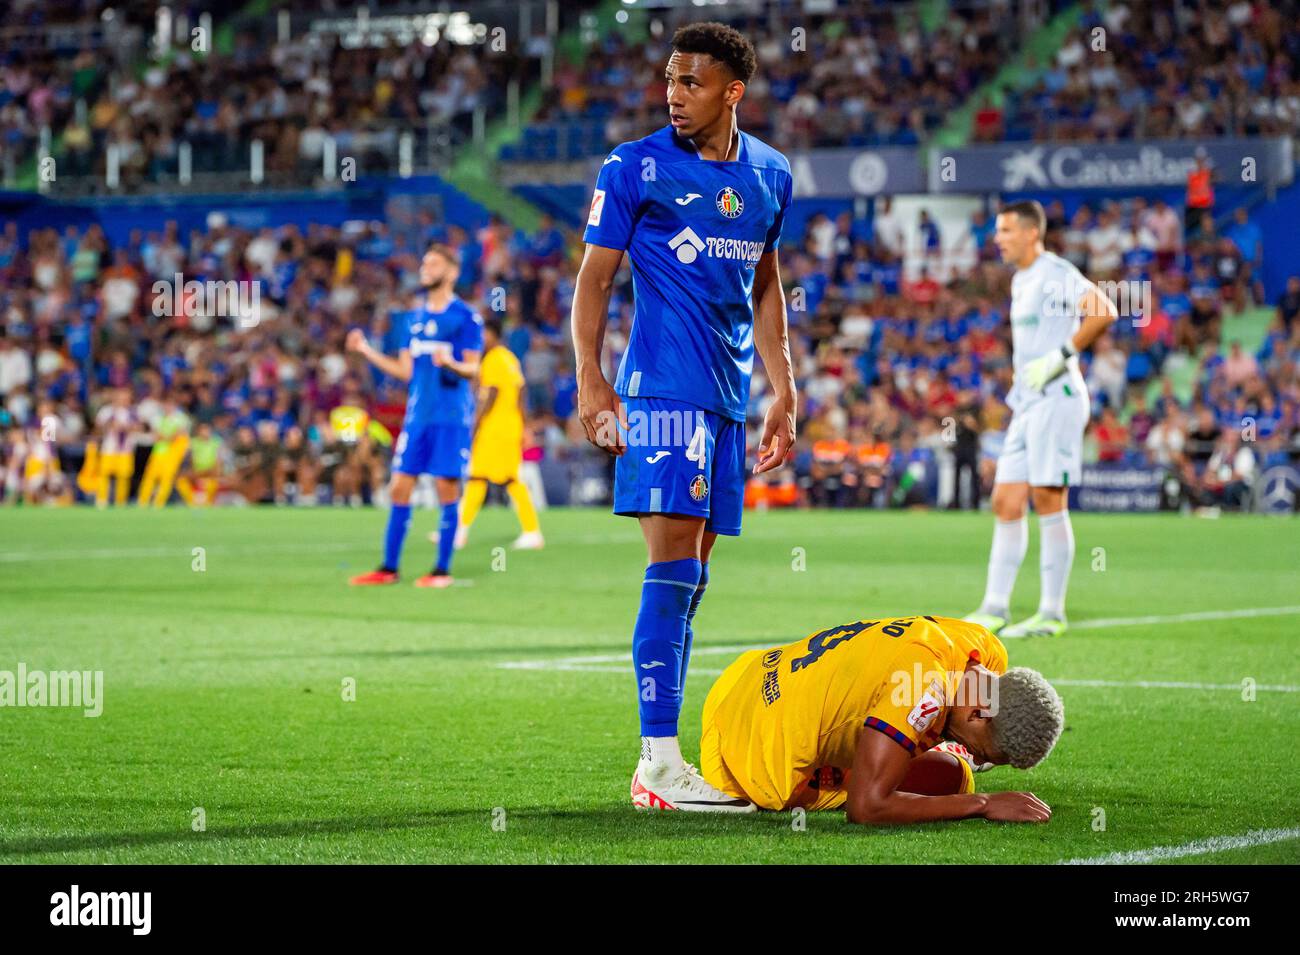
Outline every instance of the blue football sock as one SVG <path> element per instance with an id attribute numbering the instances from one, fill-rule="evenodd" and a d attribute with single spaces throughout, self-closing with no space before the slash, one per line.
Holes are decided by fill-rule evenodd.
<path id="1" fill-rule="evenodd" d="M 454 543 L 454 538 L 458 528 L 459 518 L 459 501 L 454 501 L 442 505 L 441 512 L 437 558 L 435 573 L 444 574 L 450 574 Z"/>
<path id="2" fill-rule="evenodd" d="M 687 612 L 685 634 L 679 677 L 679 689 L 684 699 L 685 683 L 693 641 L 693 621 L 709 581 L 709 563 L 702 563 L 700 579 L 692 597 Z"/>
<path id="3" fill-rule="evenodd" d="M 640 606 L 633 635 L 633 658 L 638 684 L 641 735 L 649 737 L 677 736 L 682 699 L 681 690 L 682 661 L 688 612 L 701 574 L 701 563 L 693 558 L 649 564 L 645 572 Z"/>
<path id="4" fill-rule="evenodd" d="M 405 505 L 393 504 L 390 509 L 385 536 L 384 547 L 383 568 L 390 571 L 396 572 L 399 566 L 401 552 L 411 516 L 411 508 L 409 504 Z"/>

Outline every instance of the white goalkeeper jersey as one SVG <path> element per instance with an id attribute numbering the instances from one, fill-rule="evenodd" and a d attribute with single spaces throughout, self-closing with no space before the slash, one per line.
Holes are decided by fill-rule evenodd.
<path id="1" fill-rule="evenodd" d="M 1061 348 L 1073 337 L 1081 322 L 1079 302 L 1089 286 L 1088 281 L 1073 264 L 1053 253 L 1043 252 L 1026 268 L 1017 270 L 1012 278 L 1010 318 L 1013 344 L 1013 364 L 1017 381 L 1008 398 L 1008 403 L 1012 410 L 1018 410 L 1045 398 L 1087 394 L 1076 355 L 1069 360 L 1068 371 L 1049 384 L 1043 394 L 1021 386 L 1020 377 L 1024 366 L 1035 359 Z"/>

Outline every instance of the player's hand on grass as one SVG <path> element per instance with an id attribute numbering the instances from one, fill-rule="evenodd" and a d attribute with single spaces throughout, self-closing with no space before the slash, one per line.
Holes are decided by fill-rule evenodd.
<path id="1" fill-rule="evenodd" d="M 1051 816 L 1051 810 L 1049 806 L 1033 794 L 1025 792 L 997 792 L 988 794 L 987 801 L 983 814 L 984 818 L 994 821 L 1019 822 L 1047 822 Z"/>
<path id="2" fill-rule="evenodd" d="M 769 407 L 765 416 L 763 430 L 758 449 L 758 458 L 753 470 L 754 475 L 775 469 L 781 465 L 794 442 L 795 432 L 795 413 L 794 400 L 790 398 L 777 398 Z"/>
<path id="3" fill-rule="evenodd" d="M 579 416 L 589 442 L 614 456 L 620 456 L 626 451 L 625 436 L 627 426 L 623 407 L 615 391 L 603 377 L 601 378 L 582 383 L 579 388 L 578 403 Z"/>

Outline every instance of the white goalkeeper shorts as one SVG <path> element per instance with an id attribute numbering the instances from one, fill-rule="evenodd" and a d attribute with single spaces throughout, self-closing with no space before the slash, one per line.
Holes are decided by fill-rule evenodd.
<path id="1" fill-rule="evenodd" d="M 1026 483 L 1036 487 L 1053 487 L 1077 485 L 1082 478 L 1083 439 L 1089 416 L 1089 402 L 1086 393 L 1042 398 L 1013 414 L 996 467 L 995 483 Z"/>

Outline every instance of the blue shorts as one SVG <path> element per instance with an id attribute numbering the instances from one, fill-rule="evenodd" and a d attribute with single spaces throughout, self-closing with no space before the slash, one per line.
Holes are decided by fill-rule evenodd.
<path id="1" fill-rule="evenodd" d="M 392 466 L 394 472 L 411 475 L 430 474 L 439 478 L 461 479 L 469 460 L 471 437 L 469 426 L 437 423 L 409 423 L 404 426 L 395 445 Z"/>
<path id="2" fill-rule="evenodd" d="M 628 420 L 626 453 L 616 459 L 614 513 L 626 516 L 660 513 L 705 518 L 707 530 L 730 537 L 740 535 L 745 485 L 746 436 L 744 424 L 679 400 L 650 397 L 621 397 Z"/>

